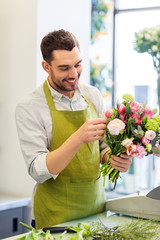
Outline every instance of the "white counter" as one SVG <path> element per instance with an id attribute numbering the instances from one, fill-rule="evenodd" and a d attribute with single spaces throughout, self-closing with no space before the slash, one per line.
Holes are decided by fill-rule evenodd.
<path id="1" fill-rule="evenodd" d="M 9 195 L 1 193 L 0 194 L 0 211 L 5 210 L 11 209 L 19 207 L 27 206 L 31 204 L 31 198 L 25 198 Z"/>
<path id="2" fill-rule="evenodd" d="M 77 222 L 78 224 L 80 222 L 85 223 L 83 222 L 88 223 L 92 221 L 99 221 L 106 225 L 108 227 L 113 227 L 119 225 L 130 223 L 132 221 L 137 221 L 137 218 L 128 217 L 126 216 L 122 216 L 111 213 L 108 211 L 109 212 L 105 212 L 95 215 L 85 218 L 79 219 L 72 221 L 71 221 L 64 223 L 56 225 L 58 226 L 77 226 Z M 6 240 L 15 240 L 24 235 L 25 234 L 20 234 L 22 235 L 19 235 L 5 239 Z M 73 236 L 72 232 L 71 234 L 67 233 L 66 235 L 66 239 L 71 236 Z M 160 231 L 160 223 L 157 223 L 157 227 Z M 58 237 L 60 235 L 58 234 L 53 234 L 54 237 Z"/>
<path id="3" fill-rule="evenodd" d="M 30 224 L 31 219 L 30 218 L 30 212 L 31 198 L 25 198 L 9 195 L 0 193 L 0 239 L 1 239 L 16 235 L 27 232 L 26 231 L 26 229 L 18 223 L 21 222 L 25 222 L 26 224 Z"/>

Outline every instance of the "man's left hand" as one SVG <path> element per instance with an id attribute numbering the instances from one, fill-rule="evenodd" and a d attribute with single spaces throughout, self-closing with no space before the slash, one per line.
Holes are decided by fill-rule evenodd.
<path id="1" fill-rule="evenodd" d="M 121 154 L 119 157 L 115 155 L 111 155 L 110 161 L 110 165 L 114 168 L 120 171 L 121 172 L 127 172 L 132 162 L 132 156 L 128 156 L 127 154 Z"/>
<path id="2" fill-rule="evenodd" d="M 110 165 L 114 168 L 122 172 L 127 172 L 132 162 L 132 156 L 128 156 L 127 154 L 121 154 L 119 157 L 115 155 L 111 155 L 110 161 Z M 110 151 L 107 151 L 103 158 L 102 163 L 105 163 L 107 161 Z"/>

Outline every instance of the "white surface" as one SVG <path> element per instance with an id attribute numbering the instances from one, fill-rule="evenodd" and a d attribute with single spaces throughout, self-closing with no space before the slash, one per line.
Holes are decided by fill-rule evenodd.
<path id="1" fill-rule="evenodd" d="M 34 185 L 34 181 L 28 174 L 26 166 L 22 156 L 17 135 L 15 120 L 15 107 L 21 98 L 36 87 L 37 81 L 37 69 L 42 69 L 40 62 L 40 55 L 39 42 L 41 37 L 49 31 L 61 27 L 67 28 L 72 31 L 80 41 L 85 56 L 84 65 L 84 72 L 85 78 L 83 78 L 84 82 L 89 80 L 89 64 L 88 60 L 89 52 L 90 30 L 90 6 L 91 0 L 61 0 L 57 1 L 49 0 L 16 0 L 12 1 L 8 0 L 0 0 L 0 15 L 1 17 L 0 26 L 3 31 L 0 41 L 0 68 L 0 114 L 1 118 L 0 131 L 0 191 L 7 194 L 20 195 L 23 197 L 31 197 Z M 44 81 L 43 76 L 38 75 L 38 81 Z"/>
<path id="2" fill-rule="evenodd" d="M 108 200 L 106 203 L 106 210 L 109 210 L 113 212 L 129 216 L 133 216 L 138 217 L 151 219 L 160 220 L 160 200 L 154 199 L 146 196 L 146 192 L 143 192 L 139 194 L 141 195 L 134 194 L 123 197 L 117 198 L 118 199 Z"/>
<path id="3" fill-rule="evenodd" d="M 91 14 L 91 0 L 61 0 L 57 1 L 49 0 L 38 0 L 37 17 L 38 24 L 37 33 L 37 85 L 41 84 L 47 76 L 44 70 L 42 69 L 41 64 L 42 58 L 40 50 L 40 44 L 43 37 L 49 32 L 60 29 L 64 29 L 73 33 L 76 37 L 80 43 L 80 47 L 82 55 L 83 63 L 82 61 L 83 70 L 80 81 L 84 83 L 90 83 L 90 65 L 89 60 L 90 40 L 90 36 Z"/>
<path id="4" fill-rule="evenodd" d="M 0 27 L 3 32 L 0 39 L 0 192 L 3 192 L 14 195 L 20 195 L 26 197 L 31 195 L 34 182 L 28 175 L 26 166 L 23 159 L 20 149 L 17 134 L 15 120 L 15 106 L 19 100 L 36 86 L 36 18 L 37 0 L 16 0 L 12 1 L 8 0 L 0 0 Z"/>

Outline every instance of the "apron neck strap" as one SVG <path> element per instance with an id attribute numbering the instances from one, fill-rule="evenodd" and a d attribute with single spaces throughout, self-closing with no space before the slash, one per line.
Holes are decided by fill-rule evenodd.
<path id="1" fill-rule="evenodd" d="M 47 79 L 43 84 L 43 88 L 46 98 L 48 105 L 50 110 L 56 110 L 54 102 L 50 91 L 47 83 Z"/>

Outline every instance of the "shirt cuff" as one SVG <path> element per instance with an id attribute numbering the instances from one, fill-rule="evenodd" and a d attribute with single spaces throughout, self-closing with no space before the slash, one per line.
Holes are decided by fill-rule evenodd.
<path id="1" fill-rule="evenodd" d="M 100 158 L 102 164 L 103 155 L 104 157 L 105 153 L 109 151 L 110 149 L 111 148 L 107 147 L 100 152 Z"/>
<path id="2" fill-rule="evenodd" d="M 47 153 L 44 153 L 37 158 L 39 159 L 36 159 L 35 163 L 35 167 L 37 174 L 37 176 L 38 174 L 41 179 L 43 175 L 44 180 L 46 177 L 46 180 L 52 177 L 54 179 L 56 179 L 59 174 L 55 175 L 56 174 L 51 174 L 48 169 L 46 163 L 46 157 Z"/>

